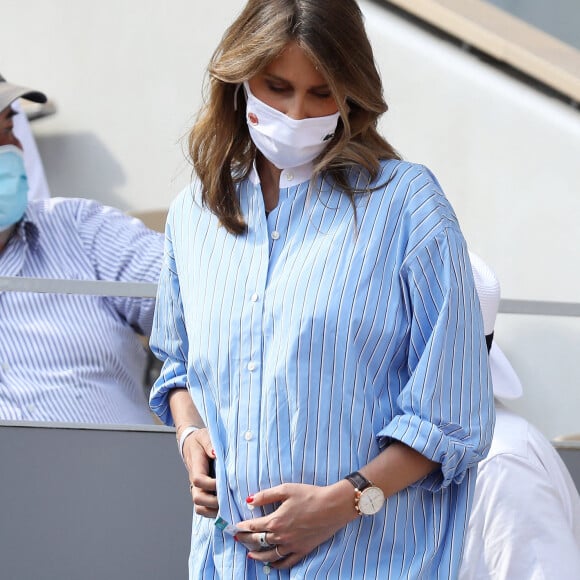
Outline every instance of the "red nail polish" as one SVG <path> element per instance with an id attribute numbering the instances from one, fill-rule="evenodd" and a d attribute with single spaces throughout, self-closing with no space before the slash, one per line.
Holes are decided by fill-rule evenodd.
<path id="1" fill-rule="evenodd" d="M 233 539 L 237 542 L 239 541 L 237 535 L 235 535 L 234 534 Z"/>
<path id="2" fill-rule="evenodd" d="M 246 502 L 249 504 L 253 502 L 254 500 L 254 496 L 253 495 L 246 498 Z"/>
<path id="3" fill-rule="evenodd" d="M 253 559 L 253 557 L 249 552 L 247 555 L 248 560 L 249 559 Z"/>

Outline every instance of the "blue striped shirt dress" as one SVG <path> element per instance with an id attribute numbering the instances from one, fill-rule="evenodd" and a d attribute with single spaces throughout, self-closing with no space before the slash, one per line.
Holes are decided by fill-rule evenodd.
<path id="1" fill-rule="evenodd" d="M 363 170 L 350 169 L 349 180 L 355 187 L 377 189 L 355 197 L 355 205 L 330 181 L 316 176 L 310 184 L 311 166 L 282 172 L 279 205 L 267 215 L 256 170 L 237 186 L 248 233 L 232 236 L 200 202 L 200 185 L 196 181 L 173 202 L 167 221 L 165 252 L 151 342 L 154 351 L 164 362 L 162 372 L 152 391 L 150 405 L 166 424 L 173 424 L 167 397 L 172 388 L 187 387 L 208 428 L 215 451 L 219 515 L 232 524 L 263 514 L 250 512 L 244 498 L 260 490 L 289 482 L 329 486 L 367 463 L 396 439 L 442 465 L 437 471 L 391 497 L 376 515 L 355 519 L 290 570 L 271 570 L 269 579 L 449 579 L 457 577 L 477 464 L 485 455 L 491 442 L 494 412 L 481 315 L 465 242 L 453 211 L 431 172 L 423 166 L 389 159 L 372 183 Z M 189 579 L 266 579 L 263 565 L 246 557 L 246 549 L 216 527 L 212 520 L 193 515 Z"/>

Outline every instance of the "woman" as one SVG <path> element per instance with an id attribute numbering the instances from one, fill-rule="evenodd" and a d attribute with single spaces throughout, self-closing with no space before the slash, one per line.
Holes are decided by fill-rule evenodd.
<path id="1" fill-rule="evenodd" d="M 387 109 L 359 8 L 354 0 L 251 0 L 223 38 L 210 64 L 210 96 L 190 134 L 190 152 L 197 179 L 173 204 L 167 223 L 166 261 L 160 284 L 152 346 L 165 365 L 152 393 L 151 406 L 166 424 L 176 424 L 178 441 L 189 475 L 195 508 L 189 578 L 257 578 L 265 573 L 282 578 L 453 578 L 457 574 L 476 463 L 484 456 L 491 439 L 493 412 L 482 323 L 465 244 L 453 212 L 428 169 L 403 162 L 376 130 L 378 117 Z"/>

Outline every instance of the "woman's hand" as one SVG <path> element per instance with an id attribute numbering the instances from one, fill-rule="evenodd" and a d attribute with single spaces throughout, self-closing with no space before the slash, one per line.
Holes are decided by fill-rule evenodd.
<path id="1" fill-rule="evenodd" d="M 354 488 L 350 482 L 343 480 L 330 486 L 324 487 L 302 484 L 285 484 L 259 492 L 247 500 L 250 505 L 257 507 L 273 503 L 281 504 L 274 512 L 269 515 L 242 522 L 237 525 L 239 532 L 235 538 L 249 549 L 248 557 L 261 562 L 268 562 L 272 568 L 284 569 L 292 567 L 318 546 L 333 536 L 336 532 L 358 516 L 354 506 Z M 259 541 L 261 536 L 272 548 L 264 548 Z M 267 532 L 264 539 L 263 532 Z"/>
<path id="2" fill-rule="evenodd" d="M 182 451 L 183 460 L 188 472 L 192 497 L 196 513 L 209 518 L 216 518 L 218 511 L 218 502 L 215 494 L 216 488 L 216 481 L 210 474 L 210 466 L 215 457 L 215 453 L 208 431 L 205 427 L 197 430 L 186 436 L 183 442 Z M 176 426 L 176 435 L 179 447 L 182 435 L 188 427 L 204 425 L 203 421 L 192 400 L 187 388 L 173 388 L 169 395 L 169 404 L 174 422 Z"/>
<path id="3" fill-rule="evenodd" d="M 218 512 L 218 501 L 216 495 L 216 479 L 210 475 L 210 466 L 216 456 L 206 427 L 198 430 L 186 437 L 183 447 L 183 456 L 185 465 L 189 474 L 190 488 L 196 513 L 204 517 L 215 518 Z"/>

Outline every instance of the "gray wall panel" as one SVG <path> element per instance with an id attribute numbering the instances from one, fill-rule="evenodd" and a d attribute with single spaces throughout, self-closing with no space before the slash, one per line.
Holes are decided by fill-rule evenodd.
<path id="1" fill-rule="evenodd" d="M 6 423 L 0 423 L 0 579 L 5 580 L 135 580 L 186 579 L 192 509 L 186 473 L 177 453 L 173 431 L 165 428 L 137 429 L 104 429 Z M 579 487 L 580 481 L 580 445 L 573 442 L 557 442 L 558 449 Z"/>
<path id="2" fill-rule="evenodd" d="M 192 510 L 186 473 L 177 453 L 174 432 L 162 429 L 148 431 L 19 426 L 0 426 L 0 486 L 1 494 L 0 519 L 0 577 L 7 580 L 125 579 L 186 579 Z"/>
<path id="3" fill-rule="evenodd" d="M 576 485 L 576 488 L 580 491 L 580 440 L 576 441 L 557 441 L 553 442 L 560 455 L 567 467 Z"/>

